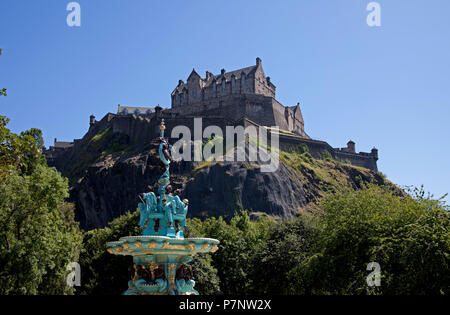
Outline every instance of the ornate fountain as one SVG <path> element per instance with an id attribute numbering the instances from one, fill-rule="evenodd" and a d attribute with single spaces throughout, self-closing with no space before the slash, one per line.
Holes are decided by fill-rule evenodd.
<path id="1" fill-rule="evenodd" d="M 159 153 L 163 174 L 158 181 L 159 186 L 157 195 L 149 187 L 149 192 L 143 194 L 140 198 L 142 202 L 137 205 L 140 211 L 140 226 L 144 229 L 141 236 L 122 237 L 119 241 L 107 243 L 108 252 L 115 255 L 128 255 L 133 256 L 133 266 L 130 271 L 132 279 L 128 283 L 129 289 L 122 294 L 127 295 L 196 295 L 200 294 L 194 289 L 195 282 L 192 278 L 193 271 L 189 263 L 197 253 L 213 253 L 218 250 L 219 240 L 204 238 L 184 238 L 184 231 L 188 209 L 188 199 L 180 200 L 181 190 L 173 192 L 170 183 L 170 163 L 171 159 L 170 152 L 171 147 L 164 137 L 165 124 L 163 120 L 160 126 L 160 137 L 156 140 L 159 145 Z"/>

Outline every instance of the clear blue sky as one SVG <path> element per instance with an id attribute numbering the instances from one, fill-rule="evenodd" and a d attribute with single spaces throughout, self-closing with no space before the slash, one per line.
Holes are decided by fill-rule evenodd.
<path id="1" fill-rule="evenodd" d="M 0 114 L 11 118 L 10 127 L 16 132 L 35 127 L 43 130 L 47 147 L 54 139 L 69 140 L 82 137 L 88 129 L 89 116 L 94 113 L 100 120 L 107 112 L 116 112 L 117 104 L 141 106 L 170 106 L 170 94 L 180 78 L 185 81 L 193 67 L 203 76 L 206 69 L 216 74 L 223 68 L 231 70 L 254 64 L 257 56 L 262 58 L 265 71 L 277 87 L 277 99 L 285 105 L 293 105 L 301 101 L 307 132 L 313 138 L 326 141 L 335 147 L 343 147 L 350 138 L 356 142 L 358 151 L 369 152 L 373 145 L 380 149 L 379 169 L 398 185 L 422 185 L 438 197 L 450 191 L 449 133 L 450 99 L 450 0 L 380 0 L 382 15 L 380 28 L 369 28 L 366 23 L 368 0 L 239 1 L 189 0 L 178 1 L 118 0 L 79 0 L 82 11 L 82 25 L 78 29 L 66 26 L 68 0 L 2 0 L 0 7 L 0 47 L 4 49 L 0 61 L 0 87 L 8 88 L 8 97 L 0 97 Z"/>

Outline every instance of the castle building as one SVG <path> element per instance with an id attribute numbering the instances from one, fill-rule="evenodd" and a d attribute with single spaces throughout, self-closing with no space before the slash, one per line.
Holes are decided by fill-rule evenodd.
<path id="1" fill-rule="evenodd" d="M 324 151 L 328 151 L 332 157 L 362 167 L 377 171 L 378 150 L 374 147 L 370 153 L 362 152 L 357 153 L 355 142 L 349 141 L 346 148 L 333 148 L 327 142 L 311 139 L 305 131 L 303 118 L 300 103 L 292 106 L 285 106 L 276 100 L 276 87 L 270 78 L 266 76 L 260 58 L 256 58 L 256 64 L 251 66 L 229 72 L 224 69 L 219 73 L 215 75 L 207 71 L 204 79 L 193 69 L 186 81 L 180 80 L 171 94 L 171 109 L 164 109 L 159 106 L 155 107 L 118 106 L 117 114 L 107 114 L 100 122 L 96 121 L 94 116 L 90 116 L 90 128 L 86 139 L 110 125 L 114 133 L 122 133 L 133 139 L 139 139 L 144 142 L 156 138 L 161 119 L 165 119 L 168 135 L 173 127 L 183 125 L 193 130 L 193 119 L 199 117 L 203 118 L 204 126 L 212 125 L 222 127 L 240 125 L 246 127 L 250 125 L 266 127 L 270 132 L 274 132 L 271 127 L 279 127 L 280 149 L 291 149 L 303 144 L 307 145 L 312 156 L 316 158 L 322 158 Z M 54 160 L 64 152 L 69 150 L 78 145 L 83 145 L 83 141 L 75 140 L 74 143 L 59 143 L 55 141 L 55 145 L 47 151 L 47 155 Z"/>
<path id="2" fill-rule="evenodd" d="M 278 126 L 284 132 L 292 133 L 305 138 L 310 138 L 304 131 L 304 122 L 299 102 L 293 106 L 284 106 L 276 100 L 276 87 L 264 72 L 261 59 L 256 57 L 256 65 L 228 72 L 224 68 L 217 76 L 208 71 L 204 79 L 193 69 L 186 82 L 181 79 L 171 94 L 172 112 L 184 115 L 220 115 L 236 120 L 246 117 L 259 125 L 268 126 Z"/>
<path id="3" fill-rule="evenodd" d="M 262 65 L 262 59 L 256 58 L 256 65 L 229 72 L 222 68 L 220 75 L 214 75 L 207 70 L 205 78 L 201 78 L 199 74 L 193 69 L 185 84 L 181 79 L 171 95 L 172 101 L 172 108 L 176 108 L 191 105 L 205 101 L 231 95 L 253 94 L 257 94 L 275 98 L 276 92 L 276 87 L 271 81 L 270 77 L 266 77 Z"/>

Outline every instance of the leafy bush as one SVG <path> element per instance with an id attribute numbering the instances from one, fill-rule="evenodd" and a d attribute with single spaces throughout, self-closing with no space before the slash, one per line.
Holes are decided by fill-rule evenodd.
<path id="1" fill-rule="evenodd" d="M 189 228 L 195 233 L 190 234 L 199 237 L 206 237 L 218 239 L 220 241 L 219 250 L 213 254 L 212 259 L 213 265 L 217 270 L 218 275 L 220 279 L 220 288 L 225 294 L 243 295 L 247 294 L 251 291 L 252 283 L 251 275 L 253 267 L 252 260 L 253 255 L 259 245 L 265 241 L 270 223 L 266 220 L 261 220 L 257 222 L 251 222 L 248 213 L 243 210 L 240 214 L 236 214 L 228 224 L 222 217 L 208 219 L 203 222 L 198 219 L 193 219 L 189 221 Z"/>
<path id="2" fill-rule="evenodd" d="M 133 265 L 133 260 L 131 256 L 119 256 L 108 254 L 106 244 L 111 241 L 116 241 L 125 236 L 140 235 L 142 231 L 139 225 L 139 210 L 133 213 L 129 212 L 111 222 L 108 228 L 92 230 L 84 234 L 83 245 L 83 249 L 80 256 L 81 274 L 81 287 L 77 289 L 76 294 L 81 295 L 119 295 L 127 289 L 127 285 L 130 278 L 128 268 Z"/>
<path id="3" fill-rule="evenodd" d="M 424 196 L 420 190 L 406 197 L 392 191 L 391 187 L 381 187 L 374 185 L 364 185 L 360 191 L 349 190 L 328 195 L 317 207 L 312 218 L 301 215 L 294 219 L 278 221 L 263 217 L 253 223 L 246 211 L 238 213 L 228 222 L 222 218 L 209 218 L 204 221 L 189 218 L 186 237 L 210 237 L 220 240 L 219 250 L 211 255 L 197 255 L 192 263 L 196 269 L 194 275 L 197 289 L 203 294 L 214 294 L 220 289 L 223 293 L 237 295 L 260 294 L 406 294 L 449 294 L 450 221 L 448 209 L 442 202 Z M 136 211 L 112 222 L 111 228 L 88 232 L 85 242 L 85 250 L 82 254 L 82 264 L 86 279 L 84 284 L 91 283 L 82 293 L 89 294 L 118 294 L 125 290 L 128 279 L 127 268 L 131 263 L 131 257 L 128 261 L 105 253 L 105 243 L 123 236 L 139 233 L 136 229 L 138 215 Z M 378 262 L 381 266 L 381 287 L 368 290 L 366 280 L 369 273 L 366 268 L 370 262 Z"/>
<path id="4" fill-rule="evenodd" d="M 252 280 L 252 294 L 264 294 L 285 295 L 299 292 L 291 292 L 290 279 L 289 271 L 305 261 L 312 253 L 315 241 L 317 238 L 318 230 L 308 218 L 301 216 L 299 218 L 286 220 L 281 223 L 273 224 L 270 227 L 269 234 L 266 242 L 262 242 L 255 252 L 252 258 L 252 270 L 251 274 Z"/>
<path id="5" fill-rule="evenodd" d="M 330 195 L 324 199 L 319 207 L 321 215 L 317 217 L 321 230 L 314 254 L 305 263 L 298 266 L 291 271 L 294 292 L 303 292 L 316 294 L 448 294 L 450 282 L 450 214 L 445 205 L 438 201 L 419 195 L 403 197 L 395 194 L 386 188 L 368 184 L 364 189 L 356 191 L 349 190 L 339 194 Z M 366 266 L 371 262 L 380 263 L 382 279 L 381 287 L 368 290 L 366 281 L 367 273 Z"/>

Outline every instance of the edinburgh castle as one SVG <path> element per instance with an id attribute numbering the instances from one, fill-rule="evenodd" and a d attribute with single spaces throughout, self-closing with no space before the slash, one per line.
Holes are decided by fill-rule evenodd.
<path id="1" fill-rule="evenodd" d="M 202 118 L 204 129 L 209 125 L 220 126 L 224 131 L 226 126 L 266 126 L 269 133 L 274 126 L 279 126 L 279 139 L 281 149 L 291 149 L 303 144 L 307 145 L 312 157 L 321 158 L 324 152 L 328 151 L 332 157 L 355 165 L 377 171 L 378 150 L 373 148 L 370 153 L 361 152 L 357 153 L 354 142 L 350 140 L 345 148 L 333 148 L 327 142 L 311 139 L 304 130 L 304 121 L 299 103 L 293 106 L 284 106 L 276 100 L 276 87 L 270 77 L 266 76 L 264 72 L 261 58 L 256 58 L 256 65 L 228 72 L 223 68 L 219 74 L 215 75 L 208 71 L 203 79 L 194 69 L 186 81 L 180 80 L 171 94 L 171 109 L 164 109 L 159 106 L 155 107 L 147 107 L 119 106 L 116 114 L 109 113 L 100 121 L 96 121 L 93 115 L 90 119 L 90 129 L 88 133 L 97 132 L 106 125 L 111 125 L 114 133 L 121 133 L 140 141 L 150 141 L 157 136 L 159 124 L 163 118 L 168 128 L 167 136 L 173 127 L 183 125 L 193 129 L 194 118 Z M 50 163 L 56 159 L 62 153 L 79 144 L 81 140 L 76 140 L 72 143 L 64 142 L 58 142 L 55 138 L 55 143 L 46 153 Z"/>

